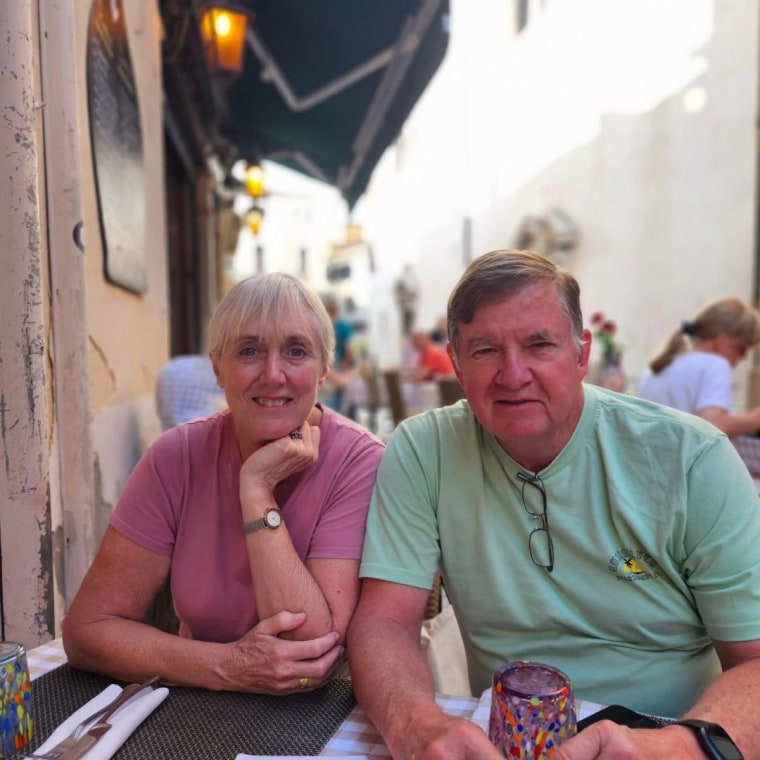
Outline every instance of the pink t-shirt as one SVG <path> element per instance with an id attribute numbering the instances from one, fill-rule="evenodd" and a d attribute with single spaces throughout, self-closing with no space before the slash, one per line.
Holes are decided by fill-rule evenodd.
<path id="1" fill-rule="evenodd" d="M 114 529 L 147 550 L 171 557 L 171 588 L 176 612 L 182 623 L 181 635 L 207 641 L 226 642 L 237 640 L 258 622 L 242 522 L 239 494 L 239 473 L 242 463 L 231 414 L 227 411 L 177 426 L 161 436 L 139 460 L 109 521 Z M 384 444 L 365 429 L 326 408 L 320 423 L 321 436 L 318 462 L 279 484 L 275 495 L 297 553 L 304 562 L 307 558 L 360 559 L 370 498 Z"/>

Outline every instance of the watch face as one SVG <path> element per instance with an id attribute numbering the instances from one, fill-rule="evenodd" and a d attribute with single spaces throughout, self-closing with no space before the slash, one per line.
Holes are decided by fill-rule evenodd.
<path id="1" fill-rule="evenodd" d="M 731 739 L 726 736 L 725 737 L 713 732 L 708 731 L 708 739 L 720 755 L 724 760 L 743 760 L 743 756 Z"/>
<path id="2" fill-rule="evenodd" d="M 272 509 L 267 511 L 264 518 L 266 525 L 270 528 L 276 528 L 280 526 L 282 521 L 281 513 L 277 509 Z"/>

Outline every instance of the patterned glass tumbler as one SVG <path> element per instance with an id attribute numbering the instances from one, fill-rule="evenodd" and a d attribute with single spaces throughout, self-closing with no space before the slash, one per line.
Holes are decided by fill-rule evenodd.
<path id="1" fill-rule="evenodd" d="M 0 758 L 4 758 L 27 746 L 33 738 L 34 725 L 31 683 L 24 646 L 18 643 L 2 641 L 0 645 Z"/>
<path id="2" fill-rule="evenodd" d="M 576 720 L 572 684 L 568 676 L 556 668 L 542 663 L 526 661 L 519 661 L 505 665 L 496 671 L 493 678 L 491 710 L 489 724 L 489 738 L 505 758 L 515 758 L 521 760 L 547 760 L 552 757 L 556 747 L 576 733 Z"/>

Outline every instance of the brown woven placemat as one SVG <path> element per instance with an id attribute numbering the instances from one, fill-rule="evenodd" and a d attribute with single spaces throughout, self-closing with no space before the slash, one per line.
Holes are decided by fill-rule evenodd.
<path id="1" fill-rule="evenodd" d="M 317 691 L 280 697 L 229 692 L 214 692 L 202 689 L 171 687 L 167 698 L 133 733 L 114 757 L 120 760 L 145 760 L 151 758 L 186 760 L 233 760 L 238 753 L 262 755 L 317 755 L 356 705 L 350 680 L 335 679 Z M 35 738 L 31 746 L 10 758 L 21 758 L 41 745 L 60 723 L 114 681 L 105 677 L 77 670 L 67 664 L 32 681 L 35 718 Z"/>

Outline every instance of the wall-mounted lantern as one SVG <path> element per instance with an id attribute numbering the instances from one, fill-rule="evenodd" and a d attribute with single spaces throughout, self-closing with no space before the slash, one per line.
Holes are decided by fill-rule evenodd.
<path id="1" fill-rule="evenodd" d="M 253 198 L 261 198 L 264 194 L 265 186 L 264 188 L 265 178 L 264 171 L 260 164 L 257 162 L 248 166 L 245 173 L 245 185 L 248 192 Z"/>
<path id="2" fill-rule="evenodd" d="M 243 57 L 245 42 L 247 19 L 246 14 L 229 10 L 221 7 L 208 7 L 202 12 L 200 24 L 207 61 L 213 69 L 239 74 L 243 66 Z"/>
<path id="3" fill-rule="evenodd" d="M 262 208 L 256 205 L 246 214 L 245 223 L 249 230 L 256 236 L 259 234 L 264 213 Z"/>

